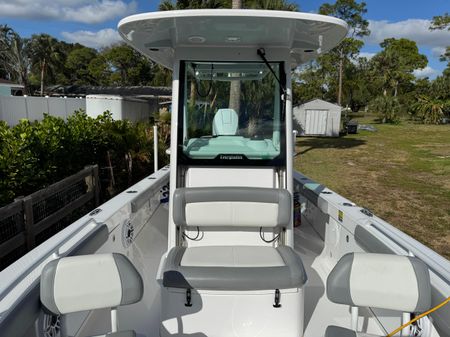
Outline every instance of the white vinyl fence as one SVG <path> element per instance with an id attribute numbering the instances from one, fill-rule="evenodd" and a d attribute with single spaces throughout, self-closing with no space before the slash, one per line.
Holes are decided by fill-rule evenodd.
<path id="1" fill-rule="evenodd" d="M 86 99 L 76 98 L 43 97 L 18 96 L 0 96 L 0 120 L 4 121 L 11 126 L 17 125 L 21 119 L 28 119 L 31 121 L 41 121 L 43 118 L 45 113 L 65 119 L 75 111 L 81 109 L 86 110 Z"/>

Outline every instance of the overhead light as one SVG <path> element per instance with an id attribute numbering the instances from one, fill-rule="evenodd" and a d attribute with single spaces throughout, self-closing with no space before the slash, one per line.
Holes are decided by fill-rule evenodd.
<path id="1" fill-rule="evenodd" d="M 242 39 L 240 37 L 236 36 L 228 36 L 226 39 L 227 42 L 231 42 L 233 43 L 238 42 Z"/>
<path id="2" fill-rule="evenodd" d="M 195 74 L 197 77 L 199 75 L 199 71 L 196 71 Z"/>
<path id="3" fill-rule="evenodd" d="M 194 43 L 203 43 L 207 40 L 202 36 L 191 36 L 188 38 L 189 42 Z"/>

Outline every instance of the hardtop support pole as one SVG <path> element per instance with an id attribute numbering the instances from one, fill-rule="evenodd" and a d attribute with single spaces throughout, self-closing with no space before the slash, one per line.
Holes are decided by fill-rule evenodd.
<path id="1" fill-rule="evenodd" d="M 153 131 L 154 149 L 154 172 L 157 172 L 158 170 L 158 134 L 157 125 L 154 125 L 153 127 Z"/>

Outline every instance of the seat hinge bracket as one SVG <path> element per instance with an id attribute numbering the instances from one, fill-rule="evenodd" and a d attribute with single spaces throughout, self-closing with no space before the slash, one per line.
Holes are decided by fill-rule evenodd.
<path id="1" fill-rule="evenodd" d="M 185 306 L 187 307 L 191 307 L 192 305 L 192 298 L 191 289 L 187 289 L 186 292 L 186 301 Z"/>
<path id="2" fill-rule="evenodd" d="M 274 302 L 273 307 L 275 308 L 279 308 L 281 307 L 280 300 L 280 290 L 278 289 L 275 290 Z"/>

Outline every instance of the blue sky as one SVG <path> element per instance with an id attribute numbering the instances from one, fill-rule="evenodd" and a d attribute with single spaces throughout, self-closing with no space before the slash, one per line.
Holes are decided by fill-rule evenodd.
<path id="1" fill-rule="evenodd" d="M 157 10 L 158 0 L 13 0 L 0 0 L 0 24 L 7 24 L 23 36 L 30 36 L 36 33 L 48 33 L 60 39 L 70 42 L 78 42 L 96 48 L 108 45 L 119 40 L 116 30 L 117 23 L 122 18 L 131 14 Z M 428 31 L 429 21 L 433 16 L 442 14 L 450 11 L 450 0 L 366 0 L 368 11 L 365 17 L 369 20 L 372 33 L 365 41 L 365 45 L 361 52 L 363 56 L 371 57 L 375 53 L 380 50 L 379 43 L 389 37 L 408 38 L 416 41 L 421 52 L 427 56 L 429 63 L 426 68 L 415 74 L 420 77 L 427 76 L 433 78 L 440 74 L 445 67 L 445 63 L 439 61 L 439 56 L 450 42 L 450 31 L 436 31 L 432 32 Z M 322 3 L 334 1 L 308 0 L 310 1 L 296 1 L 303 12 L 317 12 Z"/>

